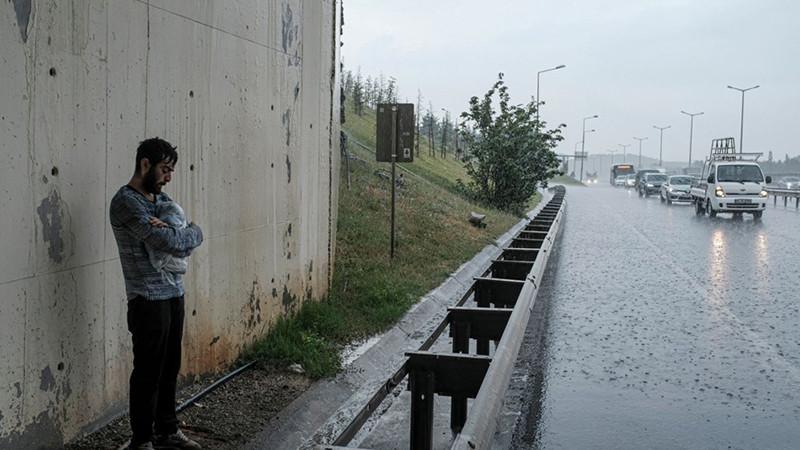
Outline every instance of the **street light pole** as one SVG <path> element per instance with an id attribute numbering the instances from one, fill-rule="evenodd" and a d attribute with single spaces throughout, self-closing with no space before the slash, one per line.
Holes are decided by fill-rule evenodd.
<path id="1" fill-rule="evenodd" d="M 539 120 L 539 108 L 540 104 L 539 89 L 539 78 L 541 73 L 543 73 L 556 70 L 561 69 L 565 67 L 565 65 L 559 65 L 559 66 L 537 72 L 536 103 L 536 115 L 535 117 L 537 124 Z"/>
<path id="2" fill-rule="evenodd" d="M 668 129 L 672 126 L 660 127 L 653 125 L 653 127 L 660 130 L 660 140 L 659 161 L 659 167 L 663 166 L 662 165 L 662 161 L 663 141 L 663 130 Z"/>
<path id="3" fill-rule="evenodd" d="M 648 139 L 647 137 L 643 138 L 632 137 L 635 139 L 639 141 L 639 155 L 638 166 L 641 170 L 641 160 L 642 142 L 643 140 L 647 140 Z"/>
<path id="4" fill-rule="evenodd" d="M 627 162 L 626 161 L 626 149 L 632 144 L 617 144 L 622 147 L 623 147 L 623 163 Z"/>
<path id="5" fill-rule="evenodd" d="M 689 154 L 689 164 L 688 166 L 691 170 L 692 162 L 692 152 L 693 132 L 693 120 L 694 116 L 701 115 L 705 112 L 693 113 L 689 113 L 682 110 L 681 113 L 690 116 L 690 131 Z"/>
<path id="6" fill-rule="evenodd" d="M 583 161 L 585 154 L 585 133 L 586 135 L 585 124 L 586 120 L 596 118 L 598 117 L 598 115 L 594 115 L 584 118 L 583 120 L 581 148 L 581 172 L 579 177 L 579 181 L 582 182 L 583 174 Z"/>
<path id="7" fill-rule="evenodd" d="M 618 150 L 606 150 L 607 152 L 611 154 L 611 167 L 613 167 L 614 155 Z"/>
<path id="8" fill-rule="evenodd" d="M 740 91 L 742 93 L 741 110 L 740 133 L 740 139 L 739 143 L 740 153 L 744 152 L 743 151 L 743 129 L 744 107 L 744 93 L 749 90 L 755 89 L 761 86 L 758 85 L 748 88 L 742 89 L 738 88 L 728 85 L 728 88 Z"/>

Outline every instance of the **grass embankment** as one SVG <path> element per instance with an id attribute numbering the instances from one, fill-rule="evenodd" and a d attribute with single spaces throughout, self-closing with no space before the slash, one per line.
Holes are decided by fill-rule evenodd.
<path id="1" fill-rule="evenodd" d="M 575 185 L 582 186 L 586 186 L 578 180 L 574 178 L 567 175 L 560 175 L 562 176 L 557 176 L 549 180 L 549 184 Z"/>
<path id="2" fill-rule="evenodd" d="M 335 264 L 332 288 L 327 299 L 306 302 L 294 317 L 281 318 L 274 324 L 265 338 L 256 343 L 246 356 L 256 356 L 278 366 L 300 363 L 311 377 L 333 376 L 340 368 L 339 352 L 343 344 L 372 335 L 390 327 L 424 294 L 441 283 L 462 264 L 518 221 L 518 217 L 474 204 L 456 194 L 452 188 L 457 178 L 467 179 L 463 166 L 450 155 L 446 159 L 428 156 L 426 147 L 414 163 L 398 165 L 408 170 L 403 186 L 397 189 L 395 259 L 390 259 L 390 185 L 388 180 L 377 175 L 383 171 L 388 174 L 390 163 L 376 163 L 374 153 L 355 144 L 352 137 L 369 148 L 374 148 L 375 112 L 368 109 L 360 118 L 348 108 L 344 130 L 350 137 L 350 188 L 347 181 L 346 165 L 343 160 L 341 172 Z M 466 222 L 470 210 L 486 214 L 486 229 L 478 229 Z M 398 174 L 405 171 L 398 167 Z"/>

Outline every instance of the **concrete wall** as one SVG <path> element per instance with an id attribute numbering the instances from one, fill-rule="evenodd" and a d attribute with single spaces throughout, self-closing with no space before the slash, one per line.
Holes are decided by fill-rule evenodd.
<path id="1" fill-rule="evenodd" d="M 183 375 L 220 371 L 241 349 L 266 332 L 272 320 L 297 308 L 303 300 L 323 297 L 329 284 L 335 233 L 339 154 L 339 0 L 8 0 L 0 4 L 0 208 L 0 448 L 55 448 L 125 410 L 132 361 L 121 267 L 107 212 L 110 198 L 133 174 L 136 144 L 146 137 L 160 136 L 177 145 L 180 157 L 172 182 L 165 189 L 204 230 L 205 242 L 192 256 L 186 278 L 187 310 Z"/>

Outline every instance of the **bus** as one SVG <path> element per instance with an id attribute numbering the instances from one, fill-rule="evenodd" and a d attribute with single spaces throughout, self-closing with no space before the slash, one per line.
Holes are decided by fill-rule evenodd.
<path id="1" fill-rule="evenodd" d="M 617 176 L 622 175 L 635 174 L 635 170 L 633 164 L 616 164 L 611 167 L 610 176 L 610 183 L 613 187 L 614 181 Z"/>

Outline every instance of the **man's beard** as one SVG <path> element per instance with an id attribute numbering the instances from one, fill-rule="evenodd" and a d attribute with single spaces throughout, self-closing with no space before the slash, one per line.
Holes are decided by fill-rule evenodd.
<path id="1" fill-rule="evenodd" d="M 155 166 L 151 166 L 151 167 L 145 175 L 142 182 L 142 186 L 145 191 L 149 193 L 156 194 L 161 193 L 161 187 L 156 181 L 156 177 Z"/>

